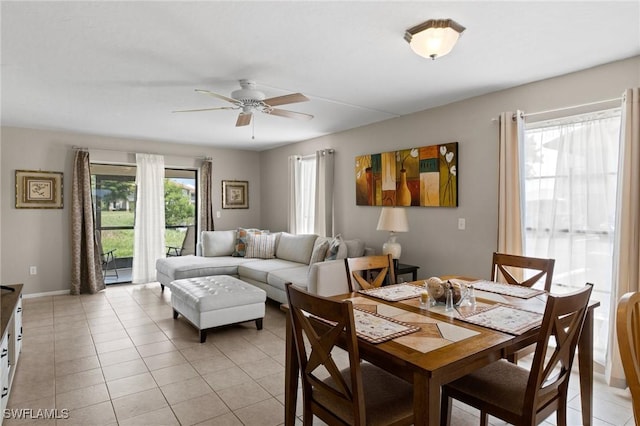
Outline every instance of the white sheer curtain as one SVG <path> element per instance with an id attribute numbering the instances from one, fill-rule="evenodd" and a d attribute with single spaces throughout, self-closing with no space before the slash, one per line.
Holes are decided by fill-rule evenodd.
<path id="1" fill-rule="evenodd" d="M 500 115 L 499 122 L 500 127 L 499 136 L 498 224 L 498 237 L 497 248 L 498 252 L 519 255 L 523 255 L 523 234 L 522 211 L 523 195 L 521 175 L 521 167 L 522 158 L 520 154 L 520 146 L 524 136 L 523 115 L 521 111 L 505 112 Z M 513 274 L 522 274 L 519 270 Z"/>
<path id="2" fill-rule="evenodd" d="M 320 236 L 333 236 L 334 208 L 333 196 L 334 190 L 334 150 L 333 149 L 321 150 L 316 152 L 316 180 L 314 226 L 314 232 Z"/>
<path id="3" fill-rule="evenodd" d="M 609 302 L 611 287 L 611 275 L 616 208 L 616 196 L 620 118 L 619 110 L 607 110 L 537 123 L 527 123 L 525 146 L 526 230 L 525 254 L 529 256 L 555 258 L 554 291 L 562 291 L 563 286 L 569 289 L 583 287 L 587 281 L 595 284 L 591 299 L 600 300 L 601 306 L 595 311 L 595 359 L 603 363 L 610 318 Z"/>
<path id="4" fill-rule="evenodd" d="M 289 232 L 296 234 L 307 234 L 314 233 L 316 178 L 316 159 L 314 155 L 306 156 L 294 155 L 289 158 L 290 181 L 289 182 L 290 191 L 289 214 Z"/>
<path id="5" fill-rule="evenodd" d="M 297 234 L 308 234 L 313 233 L 323 236 L 332 236 L 334 231 L 334 206 L 333 202 L 334 182 L 334 149 L 318 150 L 315 155 L 293 155 L 289 157 L 289 195 L 288 216 L 289 232 Z"/>
<path id="6" fill-rule="evenodd" d="M 164 193 L 164 156 L 149 154 L 136 154 L 137 171 L 136 176 L 137 195 L 134 231 L 134 251 L 132 273 L 132 283 L 144 283 L 156 281 L 156 273 L 155 266 L 156 260 L 165 256 L 165 216 Z"/>
<path id="7" fill-rule="evenodd" d="M 610 317 L 607 359 L 605 371 L 607 380 L 610 385 L 618 387 L 626 387 L 626 381 L 620 358 L 615 330 L 614 314 L 620 297 L 626 293 L 640 291 L 640 88 L 627 89 L 623 95 L 619 161 L 617 203 L 617 211 L 615 224 L 616 232 L 614 247 L 611 302 L 610 307 L 612 313 Z"/>

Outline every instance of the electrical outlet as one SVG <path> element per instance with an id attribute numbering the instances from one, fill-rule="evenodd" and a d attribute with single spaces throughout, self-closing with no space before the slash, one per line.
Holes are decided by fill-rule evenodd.
<path id="1" fill-rule="evenodd" d="M 465 230 L 466 228 L 466 219 L 464 218 L 459 218 L 458 221 L 458 230 Z"/>
<path id="2" fill-rule="evenodd" d="M 29 271 L 30 275 L 37 275 L 37 267 L 35 266 L 30 266 Z"/>

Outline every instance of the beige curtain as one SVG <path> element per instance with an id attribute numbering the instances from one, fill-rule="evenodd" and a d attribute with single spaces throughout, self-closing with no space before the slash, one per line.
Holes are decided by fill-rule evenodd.
<path id="1" fill-rule="evenodd" d="M 522 188 L 524 183 L 521 176 L 521 163 L 520 148 L 524 135 L 524 125 L 523 114 L 520 110 L 515 112 L 505 112 L 500 115 L 499 122 L 499 161 L 498 216 L 498 237 L 497 248 L 498 252 L 519 255 L 524 254 L 522 212 Z"/>
<path id="2" fill-rule="evenodd" d="M 212 193 L 212 160 L 205 160 L 202 164 L 200 172 L 200 219 L 199 223 L 201 231 L 213 231 L 214 229 Z"/>
<path id="3" fill-rule="evenodd" d="M 70 294 L 75 295 L 86 293 L 95 293 L 105 288 L 100 252 L 94 237 L 94 217 L 91 193 L 91 181 L 89 157 L 89 153 L 85 151 L 76 151 L 73 163 L 71 217 L 71 238 L 72 258 L 71 285 Z"/>
<path id="4" fill-rule="evenodd" d="M 298 199 L 297 183 L 296 178 L 299 174 L 299 163 L 300 155 L 292 155 L 288 157 L 288 208 L 287 212 L 288 226 L 288 233 L 297 234 L 298 224 L 298 217 L 297 213 Z"/>
<path id="5" fill-rule="evenodd" d="M 334 150 L 332 149 L 321 150 L 316 152 L 316 178 L 315 199 L 314 232 L 320 236 L 334 236 L 334 230 Z"/>
<path id="6" fill-rule="evenodd" d="M 618 187 L 616 218 L 616 232 L 615 236 L 612 281 L 610 325 L 606 367 L 606 377 L 609 384 L 618 387 L 626 387 L 626 382 L 620 358 L 615 328 L 615 314 L 617 307 L 617 302 L 626 292 L 640 291 L 640 88 L 626 89 L 623 97 L 620 150 L 619 154 Z"/>

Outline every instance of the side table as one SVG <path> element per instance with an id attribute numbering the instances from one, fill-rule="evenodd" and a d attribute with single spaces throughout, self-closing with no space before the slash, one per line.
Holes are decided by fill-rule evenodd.
<path id="1" fill-rule="evenodd" d="M 395 265 L 395 269 L 396 281 L 400 275 L 408 274 L 412 274 L 412 281 L 417 281 L 417 275 L 419 267 L 419 266 L 398 263 Z"/>

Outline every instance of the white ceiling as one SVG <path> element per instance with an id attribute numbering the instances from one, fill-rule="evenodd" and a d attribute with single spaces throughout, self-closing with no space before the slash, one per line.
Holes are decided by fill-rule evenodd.
<path id="1" fill-rule="evenodd" d="M 1 2 L 1 125 L 72 131 L 105 135 L 258 150 L 345 130 L 460 100 L 640 54 L 640 1 L 427 2 L 381 1 L 334 2 L 284 1 L 116 2 L 112 1 L 64 2 Z M 311 101 L 281 107 L 315 115 L 312 121 L 300 121 L 262 114 L 254 118 L 255 127 L 235 128 L 236 110 L 174 114 L 172 110 L 224 106 L 226 102 L 198 93 L 194 89 L 210 90 L 227 96 L 237 88 L 240 77 L 254 79 L 267 97 L 302 91 Z M 424 20 L 450 17 L 467 28 L 452 53 L 433 62 L 415 55 L 403 38 L 404 31 Z"/>

